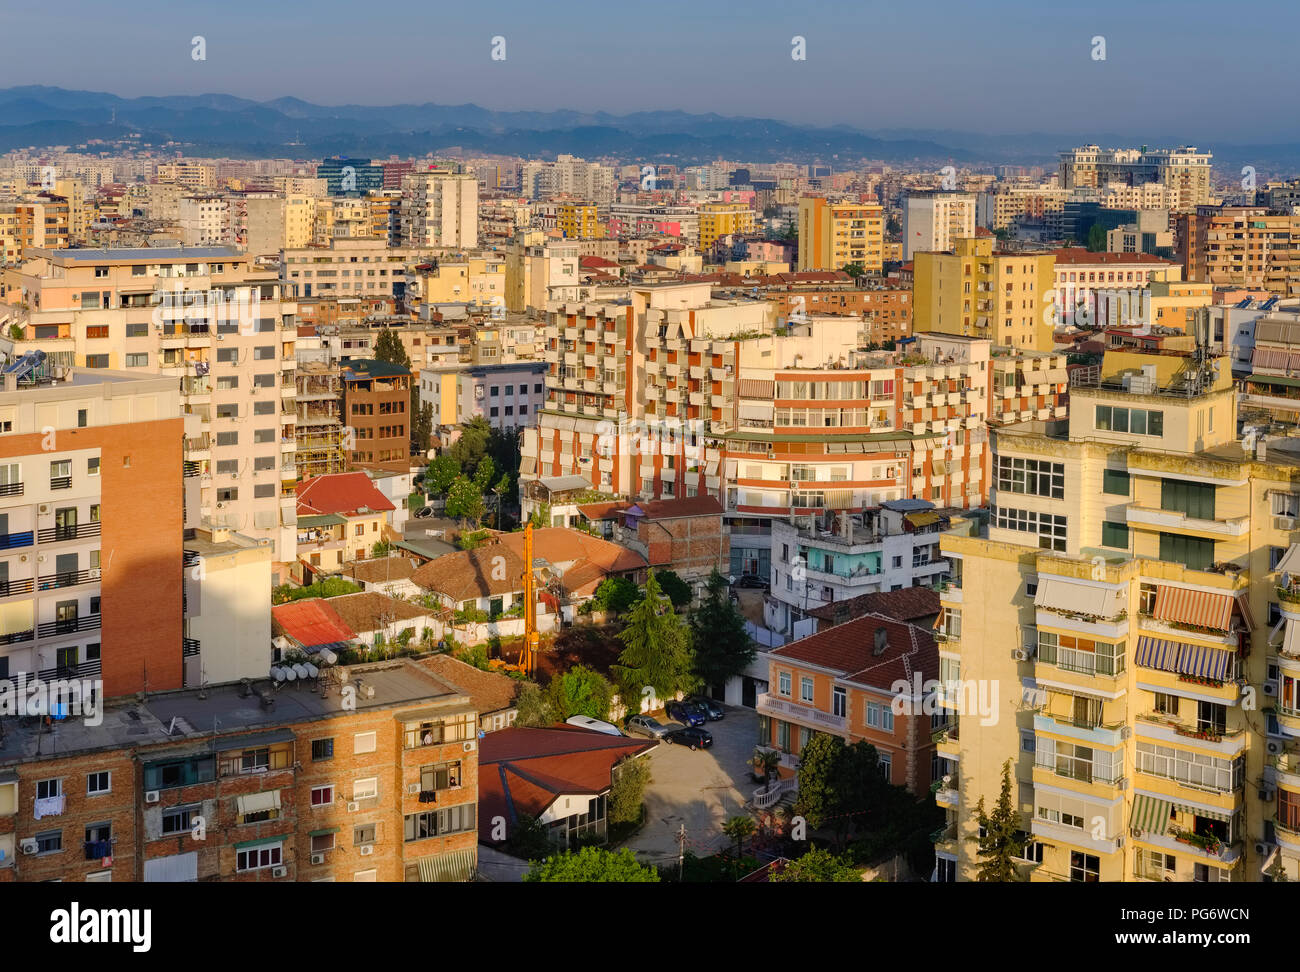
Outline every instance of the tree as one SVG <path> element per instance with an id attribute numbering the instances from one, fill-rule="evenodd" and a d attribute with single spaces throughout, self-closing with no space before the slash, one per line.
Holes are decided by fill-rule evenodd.
<path id="1" fill-rule="evenodd" d="M 614 693 L 613 687 L 605 677 L 595 670 L 585 665 L 576 665 L 560 676 L 553 678 L 549 684 L 547 693 L 557 720 L 562 721 L 576 715 L 583 715 L 600 720 L 608 719 L 610 706 Z"/>
<path id="2" fill-rule="evenodd" d="M 428 402 L 421 403 L 418 386 L 414 386 L 412 399 L 413 405 L 411 432 L 412 449 L 417 454 L 424 455 L 428 452 L 433 431 L 434 419 L 432 403 Z"/>
<path id="3" fill-rule="evenodd" d="M 445 509 L 447 516 L 471 521 L 476 529 L 486 514 L 486 507 L 481 492 L 473 482 L 462 474 L 455 478 L 448 491 Z"/>
<path id="4" fill-rule="evenodd" d="M 533 682 L 526 682 L 521 685 L 515 702 L 517 713 L 514 725 L 526 727 L 543 727 L 552 725 L 560 720 L 556 718 L 553 701 L 541 687 Z"/>
<path id="5" fill-rule="evenodd" d="M 535 528 L 547 527 L 551 526 L 551 505 L 548 503 L 542 503 L 530 514 L 529 521 Z"/>
<path id="6" fill-rule="evenodd" d="M 722 827 L 723 834 L 735 842 L 737 859 L 743 856 L 743 845 L 745 840 L 753 836 L 757 828 L 755 821 L 752 817 L 745 815 L 738 815 L 732 817 L 725 822 Z"/>
<path id="7" fill-rule="evenodd" d="M 606 610 L 621 614 L 631 608 L 642 597 L 641 590 L 628 578 L 620 576 L 606 578 L 597 588 L 593 595 L 591 603 L 593 610 Z"/>
<path id="8" fill-rule="evenodd" d="M 657 574 L 660 585 L 664 593 L 671 601 L 675 610 L 689 605 L 692 598 L 692 592 L 690 586 L 675 572 L 668 569 Z"/>
<path id="9" fill-rule="evenodd" d="M 835 789 L 835 769 L 845 745 L 841 738 L 824 733 L 815 732 L 802 749 L 797 771 L 798 785 L 798 796 L 794 811 L 805 818 L 809 826 L 815 829 L 821 828 L 839 809 Z"/>
<path id="10" fill-rule="evenodd" d="M 501 520 L 503 497 L 511 491 L 511 476 L 507 473 L 503 473 L 501 478 L 492 489 L 497 499 L 497 528 L 500 529 L 501 525 Z"/>
<path id="11" fill-rule="evenodd" d="M 866 274 L 866 269 L 861 263 L 851 263 L 846 265 L 842 268 L 852 279 L 856 283 L 858 279 Z"/>
<path id="12" fill-rule="evenodd" d="M 1011 762 L 1008 758 L 1003 764 L 1001 788 L 997 804 L 991 814 L 986 813 L 984 797 L 980 797 L 977 806 L 977 818 L 985 836 L 979 838 L 978 856 L 981 860 L 976 879 L 981 882 L 1013 882 L 1021 879 L 1014 862 L 1023 852 L 1023 842 L 1020 836 L 1020 815 L 1012 803 L 1011 790 Z"/>
<path id="13" fill-rule="evenodd" d="M 871 830 L 887 824 L 891 817 L 901 812 L 904 803 L 909 801 L 905 789 L 887 783 L 880 771 L 878 754 L 874 747 L 862 741 L 847 746 L 841 738 L 821 733 L 815 733 L 803 749 L 798 770 L 799 792 L 796 809 L 815 830 L 826 826 L 834 832 L 838 846 L 850 831 Z"/>
<path id="14" fill-rule="evenodd" d="M 448 451 L 457 461 L 463 474 L 470 477 L 474 476 L 481 460 L 487 453 L 493 430 L 486 419 L 481 416 L 475 416 L 470 420 L 462 424 L 460 437 L 451 446 Z"/>
<path id="15" fill-rule="evenodd" d="M 643 758 L 628 757 L 618 764 L 613 771 L 613 780 L 607 803 L 607 816 L 610 824 L 634 824 L 640 821 L 645 787 L 652 782 L 649 761 Z"/>
<path id="16" fill-rule="evenodd" d="M 372 354 L 375 360 L 410 368 L 411 362 L 409 356 L 396 331 L 390 328 L 384 328 L 379 331 Z"/>
<path id="17" fill-rule="evenodd" d="M 685 623 L 662 594 L 655 573 L 652 569 L 647 578 L 644 597 L 632 608 L 626 625 L 618 636 L 625 646 L 612 670 L 621 690 L 623 701 L 639 699 L 645 687 L 651 687 L 659 698 L 670 698 L 680 690 L 691 687 L 689 640 L 689 631 Z"/>
<path id="18" fill-rule="evenodd" d="M 615 851 L 589 845 L 577 851 L 567 851 L 533 863 L 532 867 L 523 877 L 523 882 L 569 883 L 573 882 L 630 883 L 657 883 L 660 879 L 656 869 L 639 863 L 630 849 L 625 848 Z"/>
<path id="19" fill-rule="evenodd" d="M 390 552 L 390 544 L 386 541 L 381 540 L 372 545 L 372 558 L 380 558 L 387 557 Z"/>
<path id="20" fill-rule="evenodd" d="M 839 883 L 862 882 L 861 868 L 856 867 L 848 856 L 841 856 L 824 849 L 813 848 L 799 858 L 788 863 L 779 870 L 773 869 L 768 879 L 772 883 Z"/>
<path id="21" fill-rule="evenodd" d="M 761 771 L 765 785 L 771 782 L 772 778 L 780 765 L 781 755 L 779 751 L 774 749 L 761 749 L 756 752 L 754 759 L 755 768 Z"/>
<path id="22" fill-rule="evenodd" d="M 708 580 L 705 596 L 690 615 L 690 622 L 694 659 L 693 672 L 703 685 L 722 685 L 730 678 L 743 672 L 756 658 L 756 646 L 746 630 L 744 619 L 732 602 L 726 579 L 714 568 Z"/>
<path id="23" fill-rule="evenodd" d="M 1103 226 L 1099 223 L 1093 223 L 1089 229 L 1086 244 L 1087 249 L 1092 252 L 1104 252 L 1107 247 L 1107 235 Z"/>
<path id="24" fill-rule="evenodd" d="M 447 453 L 441 453 L 430 462 L 427 468 L 425 478 L 426 491 L 445 496 L 456 478 L 460 475 L 460 464 L 453 456 Z"/>
<path id="25" fill-rule="evenodd" d="M 554 852 L 555 846 L 550 837 L 548 827 L 536 817 L 528 814 L 520 814 L 514 826 L 508 828 L 505 844 L 506 852 L 516 857 L 531 861 L 539 860 Z"/>
<path id="26" fill-rule="evenodd" d="M 491 457 L 484 455 L 479 462 L 471 479 L 481 494 L 488 490 L 495 472 L 495 464 Z"/>

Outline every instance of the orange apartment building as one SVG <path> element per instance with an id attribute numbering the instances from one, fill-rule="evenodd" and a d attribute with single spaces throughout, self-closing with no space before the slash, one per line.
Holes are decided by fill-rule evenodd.
<path id="1" fill-rule="evenodd" d="M 11 730 L 0 745 L 0 881 L 465 881 L 474 873 L 478 832 L 477 714 L 468 696 L 410 660 L 344 668 L 322 668 L 319 690 L 307 684 L 275 690 L 270 683 L 161 694 L 140 705 L 110 707 L 97 727 L 68 720 L 55 726 L 63 756 L 37 756 L 37 735 L 50 737 L 42 728 Z"/>
<path id="2" fill-rule="evenodd" d="M 410 456 L 410 400 L 411 374 L 409 369 L 374 359 L 350 359 L 343 360 L 340 368 L 343 390 L 343 418 L 346 432 L 351 431 L 351 449 L 346 449 L 351 465 L 408 472 Z"/>
<path id="3" fill-rule="evenodd" d="M 912 335 L 912 302 L 910 289 L 897 288 L 859 290 L 842 290 L 834 289 L 781 292 L 770 295 L 777 303 L 782 320 L 798 319 L 798 315 L 846 315 L 862 318 L 863 343 L 883 344 L 887 341 L 895 341 Z"/>
<path id="4" fill-rule="evenodd" d="M 841 736 L 849 745 L 863 740 L 877 748 L 882 772 L 890 783 L 903 786 L 919 798 L 926 795 L 940 768 L 931 736 L 942 717 L 928 716 L 918 703 L 911 714 L 895 712 L 893 707 L 899 681 L 910 687 L 939 677 L 939 652 L 930 631 L 874 612 L 760 654 L 768 667 L 768 691 L 757 696 L 759 747 L 780 750 L 782 776 L 794 776 L 802 750 L 816 732 Z"/>

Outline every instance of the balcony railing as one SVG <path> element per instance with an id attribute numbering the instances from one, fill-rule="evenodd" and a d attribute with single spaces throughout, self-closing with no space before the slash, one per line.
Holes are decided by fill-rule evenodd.
<path id="1" fill-rule="evenodd" d="M 58 620 L 40 623 L 37 627 L 37 635 L 41 638 L 102 628 L 102 615 L 97 613 L 75 618 Z"/>
<path id="2" fill-rule="evenodd" d="M 0 581 L 0 597 L 4 597 L 31 593 L 34 588 L 34 581 L 31 577 L 11 580 Z"/>
<path id="3" fill-rule="evenodd" d="M 97 521 L 91 522 L 57 526 L 36 531 L 38 542 L 45 543 L 65 541 L 100 536 L 101 532 L 101 522 Z"/>
<path id="4" fill-rule="evenodd" d="M 0 496 L 14 496 L 23 495 L 24 484 L 21 482 L 0 485 Z"/>
<path id="5" fill-rule="evenodd" d="M 99 582 L 102 573 L 98 567 L 84 570 L 58 572 L 50 575 L 42 575 L 39 579 L 38 590 L 42 591 Z"/>
<path id="6" fill-rule="evenodd" d="M 34 629 L 28 629 L 23 631 L 12 632 L 7 634 L 0 635 L 0 645 L 7 645 L 27 642 L 33 640 L 34 636 Z"/>
<path id="7" fill-rule="evenodd" d="M 70 489 L 72 485 L 72 476 L 61 476 L 59 477 L 51 477 L 50 484 L 50 490 Z"/>
<path id="8" fill-rule="evenodd" d="M 183 657 L 192 657 L 200 654 L 201 647 L 199 639 L 189 638 L 182 638 L 182 651 Z"/>
<path id="9" fill-rule="evenodd" d="M 19 532 L 4 534 L 0 535 L 0 550 L 7 549 L 16 549 L 32 545 L 34 535 L 32 531 Z"/>

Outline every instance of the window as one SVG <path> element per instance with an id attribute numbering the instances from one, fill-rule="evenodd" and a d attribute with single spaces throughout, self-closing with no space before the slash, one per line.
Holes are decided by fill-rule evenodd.
<path id="1" fill-rule="evenodd" d="M 215 443 L 219 446 L 234 446 L 238 445 L 239 435 L 238 431 L 228 431 L 224 432 L 218 432 Z"/>
<path id="2" fill-rule="evenodd" d="M 310 848 L 312 854 L 321 853 L 335 849 L 335 834 L 331 831 L 330 833 L 310 835 Z"/>
<path id="3" fill-rule="evenodd" d="M 254 498 L 270 498 L 276 496 L 277 484 L 271 483 L 269 484 L 256 484 L 254 487 Z"/>
<path id="4" fill-rule="evenodd" d="M 89 369 L 104 369 L 109 367 L 109 356 L 106 354 L 86 354 L 86 367 Z"/>
<path id="5" fill-rule="evenodd" d="M 232 502 L 238 499 L 238 487 L 227 487 L 217 489 L 217 498 L 219 502 Z"/>
<path id="6" fill-rule="evenodd" d="M 1168 693 L 1155 692 L 1154 695 L 1154 708 L 1156 713 L 1177 716 L 1179 711 L 1179 696 Z"/>
<path id="7" fill-rule="evenodd" d="M 98 476 L 100 473 L 100 457 L 89 457 L 87 465 L 87 476 Z"/>
<path id="8" fill-rule="evenodd" d="M 373 731 L 364 733 L 358 733 L 354 735 L 354 754 L 359 754 L 374 753 L 376 750 L 376 733 Z"/>
<path id="9" fill-rule="evenodd" d="M 354 827 L 353 840 L 353 846 L 360 846 L 374 844 L 376 840 L 377 825 L 373 823 Z"/>
<path id="10" fill-rule="evenodd" d="M 355 780 L 353 784 L 352 801 L 358 801 L 378 798 L 378 781 L 376 777 Z"/>
<path id="11" fill-rule="evenodd" d="M 998 456 L 996 479 L 997 488 L 1008 492 L 1056 498 L 1064 498 L 1064 464 L 1005 456 Z"/>
<path id="12" fill-rule="evenodd" d="M 165 809 L 162 814 L 161 831 L 163 835 L 186 833 L 192 832 L 194 823 L 202 808 L 198 806 L 189 806 L 187 807 L 177 807 Z"/>
<path id="13" fill-rule="evenodd" d="M 149 355 L 146 353 L 127 353 L 125 356 L 125 363 L 127 368 L 140 368 L 147 367 L 149 363 Z"/>
<path id="14" fill-rule="evenodd" d="M 878 762 L 878 768 L 883 779 L 887 782 L 892 782 L 892 754 L 884 752 L 878 752 L 877 756 Z"/>
<path id="15" fill-rule="evenodd" d="M 323 760 L 332 758 L 334 754 L 334 741 L 332 737 L 317 739 L 311 741 L 311 759 L 314 761 Z"/>
<path id="16" fill-rule="evenodd" d="M 57 798 L 62 795 L 61 780 L 57 778 L 37 781 L 36 790 L 36 799 L 40 800 Z"/>
<path id="17" fill-rule="evenodd" d="M 1191 518 L 1207 520 L 1213 520 L 1215 516 L 1215 487 L 1211 485 L 1164 479 L 1161 483 L 1161 509 L 1167 511 L 1180 512 Z"/>
<path id="18" fill-rule="evenodd" d="M 311 789 L 310 804 L 313 807 L 320 807 L 332 805 L 335 799 L 334 792 L 334 788 L 332 784 L 328 784 L 315 787 Z"/>
<path id="19" fill-rule="evenodd" d="M 1101 545 L 1105 547 L 1127 550 L 1129 546 L 1129 529 L 1126 523 L 1119 523 L 1104 521 L 1102 524 Z"/>
<path id="20" fill-rule="evenodd" d="M 1156 410 L 1135 409 L 1098 405 L 1095 412 L 1095 427 L 1102 431 L 1111 431 L 1159 437 L 1163 435 L 1163 412 Z"/>
<path id="21" fill-rule="evenodd" d="M 1280 492 L 1271 492 L 1272 515 L 1296 518 L 1300 518 L 1300 494 Z"/>
<path id="22" fill-rule="evenodd" d="M 841 687 L 837 686 L 833 688 L 832 706 L 834 715 L 841 718 L 845 717 L 847 713 L 847 703 L 846 690 Z"/>
<path id="23" fill-rule="evenodd" d="M 94 795 L 105 794 L 111 792 L 111 774 L 108 770 L 87 774 L 87 795 Z"/>
<path id="24" fill-rule="evenodd" d="M 808 677 L 801 677 L 801 701 L 812 703 L 813 699 L 814 688 L 813 683 L 813 679 Z"/>
<path id="25" fill-rule="evenodd" d="M 1103 493 L 1112 495 L 1129 496 L 1131 492 L 1130 474 L 1126 471 L 1105 469 L 1103 473 Z"/>
<path id="26" fill-rule="evenodd" d="M 1159 556 L 1161 560 L 1179 563 L 1192 570 L 1206 570 L 1214 561 L 1215 544 L 1213 540 L 1165 533 L 1160 533 L 1160 541 Z"/>
<path id="27" fill-rule="evenodd" d="M 1067 536 L 1067 518 L 1063 516 L 1008 508 L 999 506 L 994 508 L 992 520 L 995 527 L 1037 534 L 1040 548 L 1065 552 Z"/>
<path id="28" fill-rule="evenodd" d="M 274 413 L 276 405 L 275 401 L 257 401 L 253 403 L 253 415 L 269 415 Z"/>
<path id="29" fill-rule="evenodd" d="M 409 815 L 404 818 L 404 842 L 410 842 L 448 834 L 467 832 L 475 828 L 476 804 L 468 803 L 439 810 Z"/>
<path id="30" fill-rule="evenodd" d="M 792 677 L 790 672 L 780 672 L 778 677 L 779 683 L 779 694 L 788 698 L 791 694 Z"/>
<path id="31" fill-rule="evenodd" d="M 1099 857 L 1075 851 L 1071 851 L 1069 881 L 1092 883 L 1099 882 Z"/>
<path id="32" fill-rule="evenodd" d="M 281 865 L 282 859 L 282 843 L 275 843 L 238 851 L 236 871 L 245 871 L 262 869 Z"/>
<path id="33" fill-rule="evenodd" d="M 421 791 L 432 791 L 458 787 L 461 785 L 461 762 L 459 760 L 421 767 Z"/>
<path id="34" fill-rule="evenodd" d="M 63 848 L 61 830 L 38 832 L 35 836 L 38 854 L 46 854 L 60 852 Z"/>
<path id="35" fill-rule="evenodd" d="M 145 337 L 148 333 L 148 325 L 145 323 L 128 323 L 126 326 L 126 335 L 128 338 L 133 337 Z"/>

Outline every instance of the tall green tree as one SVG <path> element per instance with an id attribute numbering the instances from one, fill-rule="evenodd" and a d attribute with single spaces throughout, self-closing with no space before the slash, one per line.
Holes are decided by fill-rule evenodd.
<path id="1" fill-rule="evenodd" d="M 726 579 L 714 568 L 709 578 L 704 596 L 690 616 L 693 652 L 693 671 L 703 685 L 722 685 L 730 678 L 743 672 L 756 658 L 756 646 L 746 630 L 744 619 L 732 602 Z"/>
<path id="2" fill-rule="evenodd" d="M 426 492 L 446 496 L 452 484 L 460 473 L 460 464 L 454 457 L 447 453 L 441 453 L 430 462 L 427 468 L 425 476 Z"/>
<path id="3" fill-rule="evenodd" d="M 629 824 L 638 822 L 641 818 L 645 787 L 652 781 L 649 762 L 646 758 L 627 757 L 614 768 L 612 784 L 608 800 L 608 819 L 611 824 Z"/>
<path id="4" fill-rule="evenodd" d="M 795 813 L 804 817 L 811 828 L 819 830 L 839 812 L 840 806 L 836 789 L 836 770 L 845 745 L 841 737 L 815 732 L 802 749 L 797 771 L 798 787 L 798 797 L 794 807 Z"/>
<path id="5" fill-rule="evenodd" d="M 1100 223 L 1095 223 L 1090 226 L 1087 236 L 1086 243 L 1087 249 L 1092 252 L 1101 252 L 1105 251 L 1107 246 L 1106 231 Z"/>
<path id="6" fill-rule="evenodd" d="M 515 725 L 526 727 L 543 727 L 552 725 L 561 720 L 557 718 L 553 702 L 548 693 L 533 681 L 522 683 L 515 701 L 517 712 Z"/>
<path id="7" fill-rule="evenodd" d="M 630 849 L 624 848 L 617 851 L 591 846 L 575 851 L 567 851 L 533 863 L 532 867 L 523 877 L 523 882 L 568 883 L 576 882 L 591 883 L 657 883 L 660 879 L 656 869 L 639 863 Z"/>
<path id="8" fill-rule="evenodd" d="M 412 397 L 413 407 L 412 413 L 411 438 L 413 452 L 421 456 L 427 454 L 432 438 L 434 423 L 432 403 L 427 402 L 421 403 L 417 386 Z"/>
<path id="9" fill-rule="evenodd" d="M 1020 815 L 1012 801 L 1011 760 L 1003 763 L 1000 795 L 992 813 L 986 813 L 984 797 L 980 797 L 977 806 L 977 818 L 984 834 L 979 840 L 978 856 L 980 860 L 977 876 L 979 882 L 1013 882 L 1021 879 L 1014 862 L 1023 853 L 1023 842 L 1020 837 Z"/>
<path id="10" fill-rule="evenodd" d="M 466 476 L 473 477 L 477 470 L 479 464 L 487 452 L 493 430 L 485 417 L 475 416 L 470 420 L 462 424 L 460 435 L 447 451 L 459 463 L 461 470 Z"/>
<path id="11" fill-rule="evenodd" d="M 448 491 L 445 510 L 447 516 L 471 521 L 475 528 L 480 526 L 487 509 L 481 491 L 467 476 L 459 475 L 452 483 Z"/>
<path id="12" fill-rule="evenodd" d="M 840 856 L 824 849 L 814 848 L 795 860 L 791 861 L 778 871 L 774 870 L 769 876 L 769 882 L 778 883 L 843 883 L 858 882 L 862 880 L 861 869 L 855 867 L 848 855 Z"/>
<path id="13" fill-rule="evenodd" d="M 606 678 L 593 668 L 583 665 L 575 665 L 562 675 L 552 679 L 548 686 L 547 693 L 557 720 L 562 721 L 576 715 L 583 715 L 600 720 L 608 719 L 610 706 L 614 693 L 613 687 Z"/>
<path id="14" fill-rule="evenodd" d="M 735 842 L 737 859 L 743 856 L 743 845 L 745 840 L 753 836 L 758 827 L 753 818 L 747 815 L 738 815 L 730 818 L 722 825 L 723 834 Z"/>
<path id="15" fill-rule="evenodd" d="M 693 681 L 690 671 L 689 631 L 684 621 L 671 607 L 671 603 L 663 596 L 653 569 L 647 579 L 644 596 L 631 610 L 625 627 L 618 636 L 625 646 L 612 670 L 625 703 L 639 699 L 646 686 L 651 687 L 658 698 L 670 698 L 679 691 L 690 688 Z"/>
<path id="16" fill-rule="evenodd" d="M 657 578 L 663 592 L 671 601 L 675 609 L 679 609 L 688 605 L 692 597 L 692 591 L 690 587 L 675 571 L 669 570 L 657 572 Z"/>
<path id="17" fill-rule="evenodd" d="M 390 328 L 384 328 L 379 331 L 372 354 L 375 360 L 410 368 L 411 364 L 410 358 L 396 331 Z"/>

